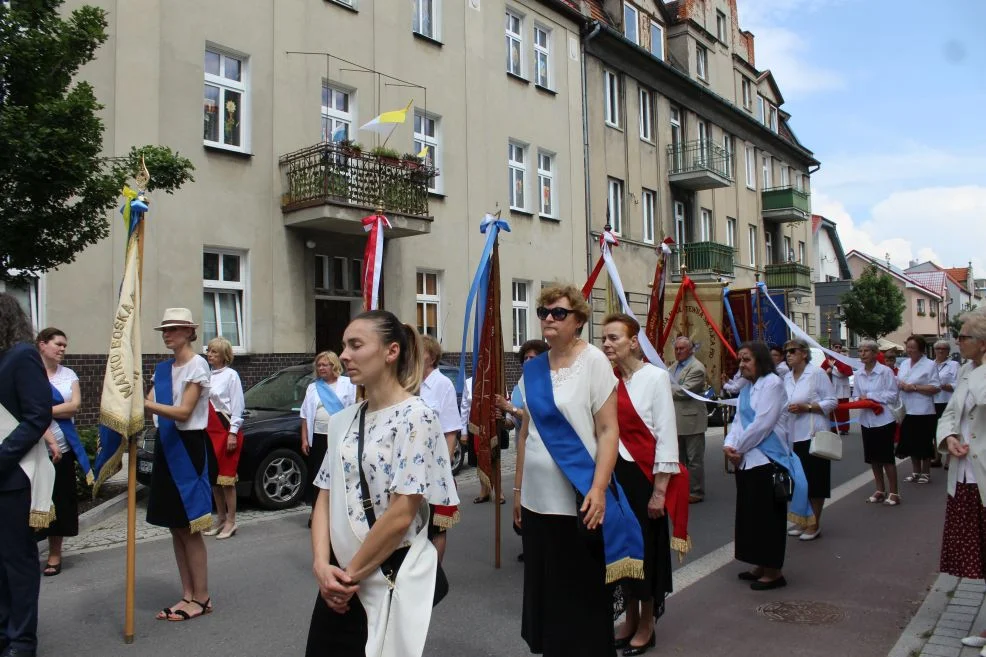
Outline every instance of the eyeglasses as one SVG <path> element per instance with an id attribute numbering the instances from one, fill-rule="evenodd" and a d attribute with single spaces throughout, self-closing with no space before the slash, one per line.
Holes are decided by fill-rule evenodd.
<path id="1" fill-rule="evenodd" d="M 796 348 L 789 348 L 791 349 L 787 349 L 783 352 L 786 354 L 791 354 L 800 353 L 802 349 Z"/>
<path id="2" fill-rule="evenodd" d="M 540 320 L 546 320 L 549 315 L 556 321 L 564 321 L 574 310 L 562 307 L 548 308 L 540 305 L 536 310 L 536 314 Z"/>

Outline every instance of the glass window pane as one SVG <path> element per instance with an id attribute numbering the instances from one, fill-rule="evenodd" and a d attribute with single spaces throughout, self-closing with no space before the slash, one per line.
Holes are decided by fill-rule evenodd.
<path id="1" fill-rule="evenodd" d="M 345 273 L 346 275 L 346 264 L 347 262 L 345 258 L 335 257 L 332 264 L 332 283 L 331 287 L 335 290 L 344 290 L 346 287 Z"/>
<path id="2" fill-rule="evenodd" d="M 203 298 L 203 313 L 202 326 L 203 332 L 202 341 L 205 345 L 210 340 L 218 335 L 217 328 L 217 321 L 215 309 L 215 297 L 216 293 L 211 291 L 204 291 Z"/>
<path id="3" fill-rule="evenodd" d="M 419 295 L 424 294 L 424 274 L 419 271 L 416 275 L 416 293 Z"/>
<path id="4" fill-rule="evenodd" d="M 237 146 L 241 145 L 240 133 L 242 113 L 242 103 L 241 94 L 227 89 L 224 94 L 225 98 L 224 107 L 224 143 L 230 145 Z"/>
<path id="5" fill-rule="evenodd" d="M 222 255 L 222 267 L 223 281 L 232 282 L 240 282 L 240 256 L 227 254 Z"/>
<path id="6" fill-rule="evenodd" d="M 205 73 L 218 76 L 220 73 L 220 54 L 207 50 L 205 52 L 204 65 Z"/>
<path id="7" fill-rule="evenodd" d="M 220 311 L 220 325 L 221 335 L 230 341 L 233 346 L 241 346 L 238 317 L 239 297 L 239 293 L 235 292 L 222 292 L 218 296 Z"/>
<path id="8" fill-rule="evenodd" d="M 203 279 L 219 281 L 219 254 L 207 252 L 203 254 Z"/>
<path id="9" fill-rule="evenodd" d="M 208 84 L 204 86 L 204 126 L 203 139 L 209 141 L 219 141 L 219 108 L 220 88 Z"/>
<path id="10" fill-rule="evenodd" d="M 426 304 L 426 308 L 427 334 L 437 338 L 437 322 L 438 308 L 437 304 Z"/>
<path id="11" fill-rule="evenodd" d="M 322 98 L 321 103 L 323 107 L 330 107 L 331 100 L 332 96 L 332 90 L 328 86 L 323 84 L 322 89 Z"/>
<path id="12" fill-rule="evenodd" d="M 334 108 L 342 112 L 349 113 L 349 94 L 344 92 L 336 91 L 335 94 L 335 103 Z"/>
<path id="13" fill-rule="evenodd" d="M 424 333 L 424 308 L 425 304 L 419 302 L 416 306 L 417 315 L 416 316 L 416 327 L 419 333 Z"/>
<path id="14" fill-rule="evenodd" d="M 433 296 L 437 295 L 437 274 L 428 274 L 426 277 L 426 285 L 427 283 L 426 292 L 427 294 Z"/>
<path id="15" fill-rule="evenodd" d="M 315 265 L 314 286 L 317 288 L 324 288 L 325 266 L 325 259 L 321 256 L 315 256 Z"/>
<path id="16" fill-rule="evenodd" d="M 242 64 L 240 60 L 230 57 L 224 57 L 225 62 L 224 77 L 231 80 L 237 81 L 241 81 L 242 71 Z"/>
<path id="17" fill-rule="evenodd" d="M 362 294 L 362 261 L 358 259 L 351 260 L 351 273 L 350 280 L 351 282 L 350 286 L 352 291 L 357 294 Z"/>

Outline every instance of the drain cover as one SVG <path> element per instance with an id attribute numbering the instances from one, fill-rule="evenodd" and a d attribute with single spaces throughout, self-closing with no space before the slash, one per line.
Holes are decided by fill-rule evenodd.
<path id="1" fill-rule="evenodd" d="M 827 603 L 807 601 L 784 601 L 782 602 L 773 602 L 762 605 L 757 608 L 757 613 L 772 621 L 812 625 L 837 623 L 846 616 L 840 608 Z"/>

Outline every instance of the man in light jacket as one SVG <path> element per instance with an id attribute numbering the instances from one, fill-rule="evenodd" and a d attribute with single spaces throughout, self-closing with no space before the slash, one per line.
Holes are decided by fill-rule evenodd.
<path id="1" fill-rule="evenodd" d="M 676 363 L 669 368 L 673 383 L 678 385 L 673 391 L 679 447 L 679 458 L 689 471 L 690 479 L 690 488 L 689 503 L 697 503 L 703 501 L 705 495 L 704 484 L 704 467 L 705 435 L 708 419 L 705 403 L 689 397 L 683 390 L 687 390 L 697 395 L 702 395 L 706 386 L 706 368 L 694 355 L 695 347 L 691 339 L 685 336 L 679 336 L 674 343 Z"/>

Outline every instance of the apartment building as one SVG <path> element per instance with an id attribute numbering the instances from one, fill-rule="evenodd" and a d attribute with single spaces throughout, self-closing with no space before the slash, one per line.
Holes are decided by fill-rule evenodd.
<path id="1" fill-rule="evenodd" d="M 815 257 L 812 276 L 815 303 L 817 314 L 818 338 L 829 343 L 839 339 L 848 347 L 855 347 L 856 336 L 848 331 L 845 322 L 841 320 L 842 311 L 841 302 L 843 295 L 851 289 L 852 277 L 845 251 L 839 236 L 836 223 L 821 215 L 812 215 L 812 232 Z"/>
<path id="2" fill-rule="evenodd" d="M 82 73 L 105 106 L 105 152 L 112 156 L 144 142 L 168 145 L 194 161 L 196 181 L 172 196 L 152 194 L 145 249 L 142 338 L 149 358 L 164 348 L 151 328 L 166 307 L 188 306 L 202 324 L 200 342 L 219 334 L 230 339 L 248 381 L 326 348 L 339 349 L 343 327 L 360 308 L 360 269 L 366 237 L 360 220 L 380 208 L 394 226 L 385 233 L 382 305 L 458 352 L 467 290 L 485 239 L 479 228 L 484 213 L 500 211 L 513 230 L 501 235 L 502 309 L 510 347 L 521 344 L 537 328 L 532 303 L 543 281 L 583 280 L 586 274 L 579 13 L 566 3 L 508 0 L 450 2 L 362 0 L 152 0 L 136 4 L 119 0 L 70 0 L 66 10 L 87 2 L 107 9 L 110 38 Z M 68 333 L 74 361 L 94 383 L 102 378 L 99 356 L 105 352 L 123 264 L 125 235 L 114 214 L 110 238 L 80 254 L 77 261 L 43 277 L 34 291 L 36 324 L 60 326 Z M 407 120 L 387 136 L 359 129 L 379 113 L 407 107 Z"/>
<path id="3" fill-rule="evenodd" d="M 608 221 L 622 242 L 615 254 L 632 304 L 643 313 L 656 262 L 655 245 L 669 235 L 676 242 L 675 271 L 682 262 L 693 280 L 726 282 L 732 289 L 753 287 L 759 278 L 773 290 L 786 290 L 787 313 L 809 332 L 816 330 L 811 271 L 814 260 L 811 231 L 810 175 L 820 164 L 791 131 L 783 97 L 769 70 L 756 67 L 753 35 L 741 29 L 735 0 L 664 2 L 649 0 L 590 0 L 582 5 L 589 21 L 584 35 L 589 223 L 590 234 L 595 237 Z"/>

